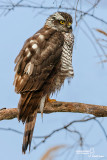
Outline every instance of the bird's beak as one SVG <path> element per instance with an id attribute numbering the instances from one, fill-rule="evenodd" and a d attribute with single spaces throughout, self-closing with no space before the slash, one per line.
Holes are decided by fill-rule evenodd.
<path id="1" fill-rule="evenodd" d="M 71 25 L 69 26 L 67 27 L 72 30 L 72 25 Z"/>
<path id="2" fill-rule="evenodd" d="M 71 29 L 72 29 L 72 25 L 68 28 Z"/>
<path id="3" fill-rule="evenodd" d="M 70 29 L 72 29 L 72 24 L 69 22 L 68 21 L 67 27 Z"/>

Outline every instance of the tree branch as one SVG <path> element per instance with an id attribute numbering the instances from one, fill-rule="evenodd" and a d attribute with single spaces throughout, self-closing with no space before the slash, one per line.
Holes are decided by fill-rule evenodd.
<path id="1" fill-rule="evenodd" d="M 25 2 L 25 4 L 23 0 L 19 0 L 19 1 L 15 3 L 16 2 L 12 1 L 8 3 L 4 3 L 0 1 L 0 10 L 3 10 L 2 14 L 0 15 L 4 14 L 2 15 L 6 15 L 11 11 L 12 11 L 16 8 L 25 8 L 34 9 L 39 10 L 37 9 L 45 10 L 49 10 L 53 9 L 55 10 L 59 10 L 60 7 L 62 10 L 71 11 L 75 11 L 81 14 L 78 21 L 80 21 L 80 20 L 83 16 L 87 15 L 93 18 L 106 24 L 107 26 L 107 21 L 94 15 L 95 14 L 89 13 L 89 12 L 95 9 L 96 5 L 97 7 L 98 5 L 101 0 L 99 0 L 94 4 L 93 5 L 91 8 L 86 11 L 81 10 L 77 9 L 77 5 L 76 7 L 66 7 L 60 4 L 59 6 L 46 6 L 43 4 L 36 4 L 34 0 L 34 4 L 33 2 L 32 4 L 33 1 L 28 3 Z M 66 4 L 68 4 L 67 0 L 66 2 L 65 0 Z"/>
<path id="2" fill-rule="evenodd" d="M 88 104 L 81 103 L 71 102 L 61 102 L 55 101 L 57 102 L 50 103 L 48 102 L 44 108 L 44 113 L 60 112 L 72 112 L 83 113 L 92 114 L 96 116 L 97 117 L 107 117 L 107 106 L 96 105 Z M 17 108 L 13 108 L 9 109 L 4 108 L 0 110 L 0 120 L 6 120 L 16 118 L 18 113 L 18 109 Z M 39 113 L 41 112 L 39 111 L 38 111 Z"/>

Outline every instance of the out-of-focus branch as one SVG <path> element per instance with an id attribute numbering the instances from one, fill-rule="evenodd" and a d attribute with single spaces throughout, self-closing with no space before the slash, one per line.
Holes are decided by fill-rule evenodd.
<path id="1" fill-rule="evenodd" d="M 79 144 L 81 148 L 84 144 L 83 140 L 84 142 L 84 139 L 82 133 L 75 129 L 70 126 L 74 125 L 72 124 L 83 123 L 94 120 L 95 121 L 98 123 L 102 130 L 106 138 L 107 138 L 107 134 L 106 134 L 105 130 L 98 119 L 94 116 L 85 116 L 84 118 L 76 120 L 74 120 L 63 126 L 54 130 L 51 132 L 45 135 L 39 136 L 33 136 L 33 139 L 40 139 L 40 141 L 33 147 L 31 151 L 32 151 L 38 148 L 39 147 L 48 140 L 51 139 L 52 136 L 62 131 L 63 130 L 67 132 L 69 132 L 69 134 L 74 134 L 78 135 L 77 141 L 71 145 L 69 146 L 63 145 L 67 147 L 65 151 L 63 153 L 67 151 L 69 148 L 70 152 L 72 152 L 72 148 L 79 146 L 76 144 Z M 6 128 L 0 127 L 0 130 L 4 131 L 8 131 L 15 132 L 15 133 L 23 135 L 23 132 L 21 132 L 15 129 L 10 128 Z"/>
<path id="2" fill-rule="evenodd" d="M 71 102 L 59 102 L 58 101 L 51 103 L 47 103 L 44 109 L 44 113 L 62 112 L 72 112 L 83 113 L 92 114 L 96 116 L 97 117 L 107 117 L 107 106 L 96 105 L 88 104 L 81 103 Z M 0 112 L 0 120 L 3 120 L 16 118 L 18 113 L 18 109 L 16 108 L 12 108 L 10 109 L 1 109 Z M 38 112 L 40 112 L 39 110 Z"/>
<path id="3" fill-rule="evenodd" d="M 0 10 L 3 11 L 1 15 L 6 15 L 11 11 L 12 11 L 16 8 L 27 8 L 39 10 L 41 9 L 42 10 L 48 10 L 50 9 L 59 10 L 60 7 L 62 10 L 70 11 L 74 11 L 75 13 L 75 11 L 81 14 L 79 19 L 80 19 L 84 16 L 86 15 L 90 16 L 95 19 L 104 23 L 107 24 L 107 21 L 104 20 L 98 17 L 93 14 L 89 13 L 91 10 L 92 10 L 99 4 L 100 0 L 99 0 L 94 4 L 93 5 L 89 10 L 85 11 L 79 9 L 78 10 L 76 6 L 74 7 L 63 7 L 60 3 L 60 6 L 47 6 L 43 4 L 38 4 L 32 1 L 33 2 L 28 2 L 23 0 L 19 0 L 16 4 L 14 1 L 11 1 L 8 3 L 5 2 L 4 4 L 1 0 L 0 3 Z M 67 5 L 67 1 L 63 1 L 66 3 Z"/>
<path id="4" fill-rule="evenodd" d="M 43 137 L 45 138 L 41 141 L 39 142 L 41 143 L 39 143 L 35 146 L 32 148 L 35 149 L 41 145 L 43 143 L 47 141 L 47 139 L 48 139 L 57 132 L 59 132 L 63 130 L 65 130 L 69 132 L 78 134 L 79 136 L 79 138 L 82 145 L 82 141 L 83 139 L 81 133 L 75 130 L 70 130 L 69 127 L 73 124 L 77 123 L 86 122 L 91 120 L 95 120 L 97 118 L 95 117 L 87 117 L 89 118 L 84 118 L 80 120 L 76 120 L 72 121 L 66 125 L 53 131 L 49 134 Z"/>

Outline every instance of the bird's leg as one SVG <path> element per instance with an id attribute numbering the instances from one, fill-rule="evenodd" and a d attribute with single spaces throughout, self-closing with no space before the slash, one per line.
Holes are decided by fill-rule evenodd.
<path id="1" fill-rule="evenodd" d="M 47 102 L 51 102 L 49 103 L 53 102 L 57 102 L 56 101 L 55 99 L 50 99 L 48 95 L 47 97 Z"/>
<path id="2" fill-rule="evenodd" d="M 41 111 L 41 112 L 42 124 L 43 122 L 43 111 Z"/>

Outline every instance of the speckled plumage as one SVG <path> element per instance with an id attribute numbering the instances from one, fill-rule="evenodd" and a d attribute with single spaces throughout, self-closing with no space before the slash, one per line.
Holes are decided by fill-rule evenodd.
<path id="1" fill-rule="evenodd" d="M 16 72 L 14 81 L 15 89 L 16 92 L 21 94 L 21 95 L 18 106 L 19 111 L 18 118 L 20 120 L 21 120 L 26 123 L 25 128 L 24 139 L 23 137 L 22 153 L 26 151 L 29 144 L 29 150 L 30 148 L 31 142 L 38 108 L 40 107 L 41 112 L 43 112 L 43 108 L 47 100 L 47 96 L 48 96 L 58 90 L 60 90 L 61 87 L 64 82 L 65 78 L 69 77 L 67 78 L 73 77 L 74 74 L 72 66 L 72 53 L 74 41 L 74 37 L 72 33 L 72 27 L 68 24 L 72 24 L 72 18 L 69 14 L 62 12 L 56 12 L 47 19 L 45 24 L 43 28 L 42 28 L 36 33 L 26 41 L 22 49 L 19 54 L 16 58 L 15 62 L 16 64 L 15 68 L 15 72 Z"/>

